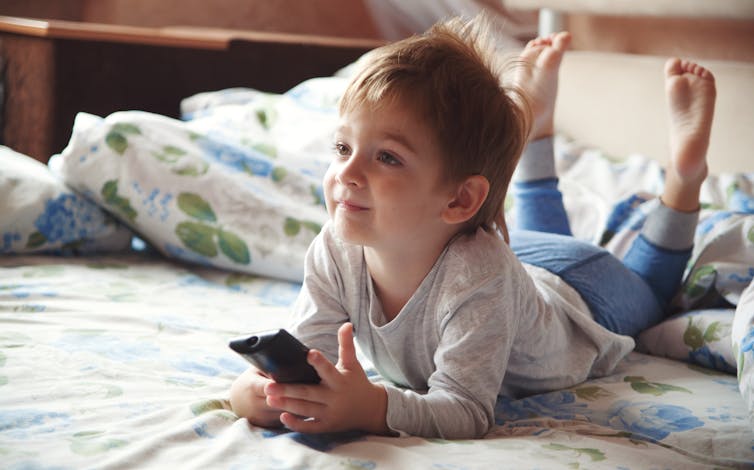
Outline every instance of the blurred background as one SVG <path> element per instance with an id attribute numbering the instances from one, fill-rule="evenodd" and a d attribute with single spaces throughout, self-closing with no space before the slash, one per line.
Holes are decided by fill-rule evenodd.
<path id="1" fill-rule="evenodd" d="M 544 6 L 556 11 L 560 5 L 570 13 L 559 18 L 559 26 L 574 32 L 574 49 L 586 48 L 642 54 L 683 55 L 685 50 L 693 50 L 697 58 L 713 57 L 720 59 L 754 61 L 754 21 L 750 16 L 753 0 L 653 0 L 631 1 L 558 0 L 294 0 L 99 0 L 4 0 L 0 3 L 0 15 L 149 27 L 186 26 L 295 33 L 344 37 L 394 40 L 424 30 L 439 19 L 456 14 L 471 16 L 482 10 L 490 11 L 501 20 L 504 30 L 512 40 L 520 42 L 535 36 L 538 28 L 538 8 Z"/>
<path id="2" fill-rule="evenodd" d="M 470 17 L 484 10 L 498 20 L 498 42 L 501 49 L 517 49 L 541 31 L 569 29 L 573 34 L 572 50 L 618 52 L 642 56 L 679 56 L 702 61 L 708 59 L 754 63 L 754 0 L 211 0 L 0 0 L 0 142 L 41 160 L 62 149 L 68 141 L 74 117 L 80 110 L 103 116 L 118 110 L 137 109 L 177 117 L 181 99 L 199 92 L 241 86 L 279 93 L 310 77 L 330 75 L 371 48 L 422 31 L 443 18 L 458 15 Z M 581 77 L 575 85 L 587 87 Z"/>

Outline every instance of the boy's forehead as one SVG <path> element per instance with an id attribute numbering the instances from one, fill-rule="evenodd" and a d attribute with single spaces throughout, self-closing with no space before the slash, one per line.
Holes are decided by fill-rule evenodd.
<path id="1" fill-rule="evenodd" d="M 367 102 L 355 103 L 340 114 L 339 129 L 347 130 L 359 124 L 367 123 L 378 124 L 389 133 L 398 135 L 416 132 L 420 127 L 422 131 L 430 131 L 426 120 L 413 102 L 408 104 L 405 100 L 392 99 L 388 100 L 381 100 L 377 103 Z"/>
<path id="2" fill-rule="evenodd" d="M 360 106 L 345 112 L 341 117 L 337 131 L 346 134 L 368 128 L 377 133 L 382 137 L 397 141 L 414 150 L 420 146 L 428 144 L 435 145 L 436 141 L 435 136 L 427 125 L 425 120 L 419 118 L 419 114 L 414 112 L 408 107 L 396 103 L 389 106 Z"/>

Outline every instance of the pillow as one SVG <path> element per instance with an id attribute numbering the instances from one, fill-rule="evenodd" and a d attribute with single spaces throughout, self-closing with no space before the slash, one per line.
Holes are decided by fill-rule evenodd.
<path id="1" fill-rule="evenodd" d="M 732 349 L 736 358 L 739 389 L 748 407 L 750 420 L 754 426 L 754 281 L 752 281 L 742 294 L 735 312 L 731 335 Z"/>
<path id="2" fill-rule="evenodd" d="M 705 367 L 733 374 L 736 370 L 735 366 L 736 362 L 730 340 L 734 313 L 734 309 L 705 309 L 687 312 L 673 317 L 642 332 L 637 339 L 637 350 L 658 356 L 662 356 L 685 361 Z"/>
<path id="3" fill-rule="evenodd" d="M 304 119 L 307 112 L 292 105 L 286 97 L 260 94 L 244 105 L 228 104 L 191 122 L 184 122 L 158 115 L 135 111 L 115 113 L 104 119 L 81 112 L 75 120 L 71 141 L 58 159 L 61 174 L 65 181 L 131 227 L 166 256 L 210 266 L 297 281 L 302 280 L 305 252 L 327 218 L 321 185 L 322 176 L 331 157 L 329 133 L 319 132 L 319 139 L 291 139 L 290 120 Z M 278 128 L 282 122 L 288 124 L 284 132 Z M 292 153 L 288 150 L 291 145 L 299 146 Z"/>
<path id="4" fill-rule="evenodd" d="M 43 164 L 29 157 L 16 152 L 7 147 L 0 146 L 0 232 L 2 236 L 0 243 L 0 253 L 17 254 L 37 252 L 82 253 L 125 250 L 130 247 L 132 232 L 119 223 L 96 205 L 70 189 Z"/>
<path id="5" fill-rule="evenodd" d="M 738 302 L 739 297 L 754 276 L 754 189 L 749 176 L 741 174 L 736 177 L 738 181 L 729 184 L 727 189 L 717 188 L 715 192 L 727 194 L 727 198 L 713 203 L 703 202 L 699 221 L 694 239 L 694 246 L 680 290 L 671 305 L 675 311 L 685 311 L 709 308 L 733 308 Z M 630 195 L 614 205 L 600 237 L 600 244 L 620 258 L 624 256 L 641 229 L 648 214 L 659 201 L 649 194 L 638 192 Z M 711 177 L 703 187 L 708 193 L 719 180 Z M 745 193 L 740 183 L 749 183 Z"/>

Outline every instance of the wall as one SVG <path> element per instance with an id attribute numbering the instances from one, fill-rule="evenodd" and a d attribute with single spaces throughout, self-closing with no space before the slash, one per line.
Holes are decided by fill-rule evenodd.
<path id="1" fill-rule="evenodd" d="M 32 17 L 154 27 L 174 25 L 271 31 L 306 34 L 317 34 L 334 36 L 376 38 L 378 33 L 362 0 L 2 0 L 0 15 Z"/>
<path id="2" fill-rule="evenodd" d="M 672 55 L 698 59 L 712 59 L 754 62 L 754 20 L 716 20 L 684 18 L 624 17 L 578 15 L 569 15 L 565 23 L 574 36 L 573 45 L 574 49 L 628 52 L 626 53 L 666 56 Z"/>

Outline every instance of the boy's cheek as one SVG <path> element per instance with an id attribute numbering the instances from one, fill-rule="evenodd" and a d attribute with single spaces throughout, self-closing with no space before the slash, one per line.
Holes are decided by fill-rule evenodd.
<path id="1" fill-rule="evenodd" d="M 323 184 L 324 201 L 328 213 L 331 217 L 334 211 L 333 194 L 333 188 L 334 182 L 330 177 L 329 179 L 329 172 L 325 177 Z"/>

